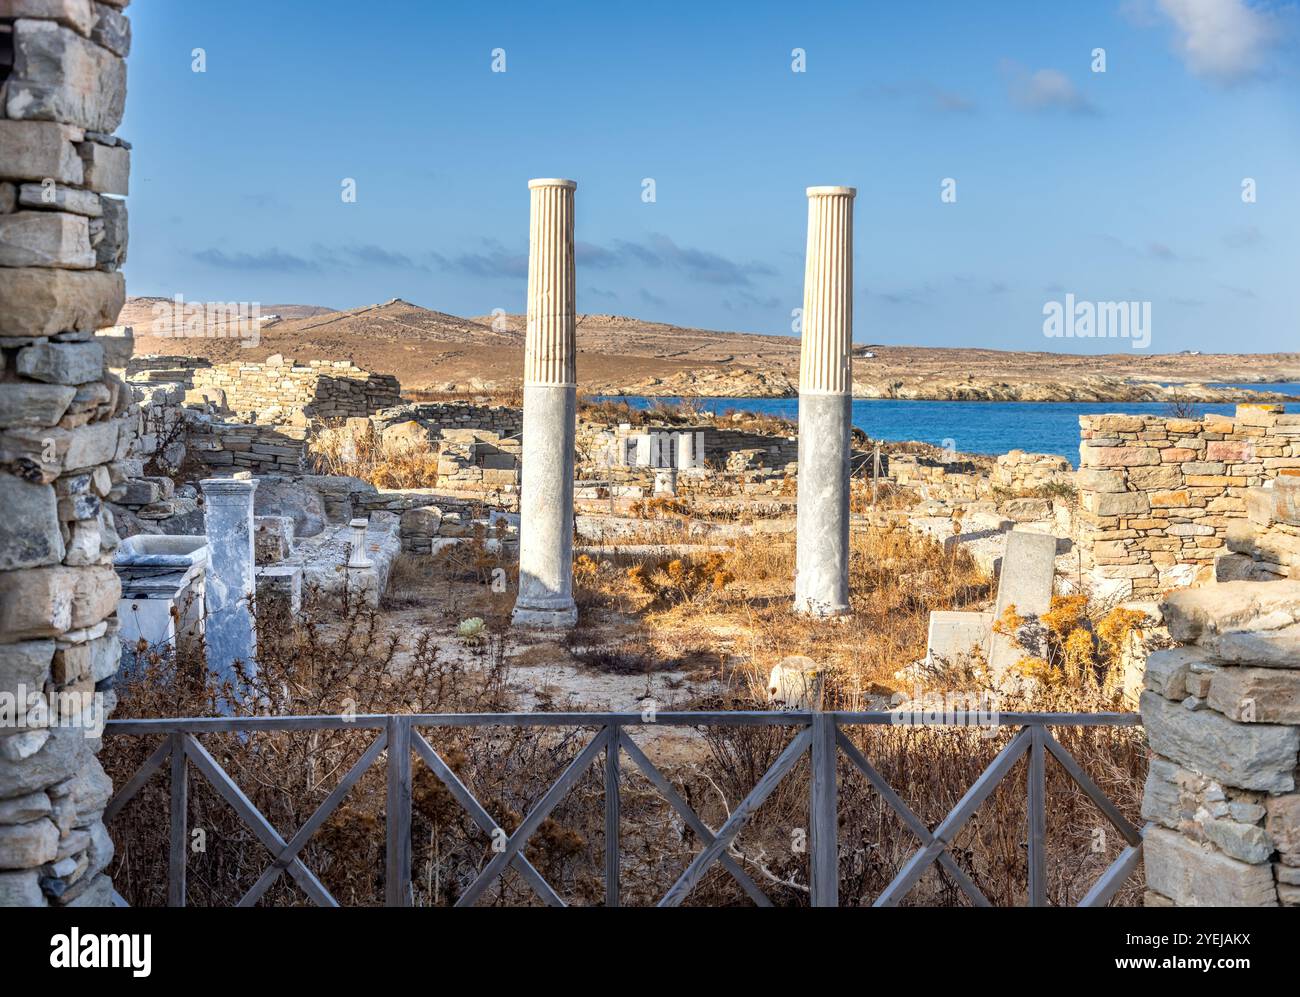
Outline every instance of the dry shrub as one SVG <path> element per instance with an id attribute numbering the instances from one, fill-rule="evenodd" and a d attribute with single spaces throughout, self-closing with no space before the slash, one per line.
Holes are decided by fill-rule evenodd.
<path id="1" fill-rule="evenodd" d="M 256 705 L 258 715 L 493 712 L 508 708 L 502 635 L 490 632 L 471 668 L 439 653 L 433 634 L 420 633 L 403 642 L 385 634 L 375 613 L 353 607 L 331 621 L 268 619 L 260 629 L 257 677 L 240 674 L 236 688 L 216 688 L 207 678 L 201 657 L 186 658 L 158 649 L 139 648 L 136 664 L 120 676 L 118 718 L 212 715 L 219 698 Z M 201 735 L 200 741 L 286 840 L 302 826 L 366 749 L 377 730 L 346 729 Z M 424 734 L 507 832 L 513 829 L 580 749 L 584 732 L 536 728 L 472 730 L 427 727 Z M 385 775 L 382 757 L 357 781 L 344 801 L 299 854 L 339 903 L 350 906 L 383 903 Z M 491 842 L 417 758 L 414 769 L 412 841 L 417 904 L 451 904 L 492 856 Z M 188 859 L 188 900 L 194 905 L 233 905 L 273 858 L 202 776 L 190 768 L 188 826 L 196 832 Z M 117 852 L 111 871 L 117 888 L 132 905 L 166 904 L 168 777 L 165 765 L 111 824 Z M 531 841 L 527 853 L 550 880 L 573 896 L 589 894 L 590 836 L 602 819 L 599 806 L 587 820 L 577 791 Z M 101 758 L 114 783 L 121 786 L 159 742 L 156 737 L 107 736 Z M 306 897 L 286 874 L 265 893 L 261 905 L 297 905 Z M 527 888 L 511 881 L 490 889 L 483 903 L 527 902 Z"/>
<path id="2" fill-rule="evenodd" d="M 850 584 L 853 614 L 837 624 L 808 618 L 794 611 L 791 594 L 795 563 L 793 536 L 754 533 L 737 541 L 709 567 L 728 576 L 725 584 L 710 593 L 709 599 L 654 599 L 643 622 L 680 654 L 692 640 L 716 647 L 716 638 L 706 631 L 722 616 L 732 621 L 739 633 L 734 639 L 733 655 L 749 661 L 764 676 L 773 663 L 790 654 L 807 655 L 829 670 L 845 693 L 833 708 L 857 708 L 861 693 L 883 686 L 893 688 L 895 670 L 925 655 L 930 610 L 971 608 L 989 596 L 992 587 L 965 552 L 945 553 L 940 545 L 899 532 L 855 531 L 851 537 Z M 657 565 L 629 581 L 635 586 L 656 579 Z"/>
<path id="3" fill-rule="evenodd" d="M 634 407 L 625 400 L 590 396 L 580 393 L 578 400 L 578 416 L 581 421 L 606 425 L 629 424 L 634 426 L 653 425 L 694 425 L 709 419 L 696 400 L 687 398 L 676 400 L 661 398 L 653 400 L 646 408 Z"/>
<path id="4" fill-rule="evenodd" d="M 627 578 L 635 588 L 648 597 L 650 606 L 661 607 L 687 603 L 696 604 L 712 594 L 723 591 L 735 578 L 726 568 L 726 558 L 722 554 L 713 553 L 699 559 L 676 558 L 642 563 L 627 570 Z"/>
<path id="5" fill-rule="evenodd" d="M 661 496 L 648 499 L 632 501 L 629 506 L 629 514 L 634 517 L 645 519 L 658 519 L 687 516 L 691 513 L 691 507 L 686 503 L 675 498 Z"/>
<path id="6" fill-rule="evenodd" d="M 1026 655 L 1016 665 L 1021 674 L 1032 681 L 1024 696 L 1033 709 L 1114 710 L 1122 707 L 1124 672 L 1124 652 L 1150 622 L 1146 614 L 1119 606 L 1109 608 L 1092 606 L 1086 595 L 1053 595 L 1050 610 L 1038 619 L 1021 617 L 1011 604 L 994 626 L 996 632 L 1009 636 Z"/>
<path id="7" fill-rule="evenodd" d="M 439 455 L 434 445 L 426 447 L 404 443 L 385 442 L 381 436 L 371 431 L 354 433 L 341 426 L 332 426 L 314 436 L 309 445 L 308 455 L 314 474 L 352 476 L 369 482 L 380 488 L 400 489 L 437 487 Z"/>

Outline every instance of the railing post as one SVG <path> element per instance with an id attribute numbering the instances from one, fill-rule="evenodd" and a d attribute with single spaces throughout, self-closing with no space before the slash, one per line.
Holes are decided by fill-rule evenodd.
<path id="1" fill-rule="evenodd" d="M 188 791 L 186 757 L 184 749 L 184 733 L 170 734 L 171 747 L 170 768 L 170 813 L 169 844 L 168 907 L 186 907 L 187 853 L 188 837 L 187 814 Z"/>
<path id="2" fill-rule="evenodd" d="M 412 907 L 411 868 L 411 824 L 412 778 L 410 758 L 411 746 L 410 717 L 392 715 L 387 720 L 386 867 L 386 906 Z"/>
<path id="3" fill-rule="evenodd" d="M 1045 731 L 1039 724 L 1030 727 L 1031 739 L 1028 758 L 1027 794 L 1028 824 L 1028 902 L 1031 907 L 1047 907 L 1046 854 L 1046 832 Z"/>
<path id="4" fill-rule="evenodd" d="M 810 896 L 812 907 L 837 907 L 839 871 L 838 840 L 838 804 L 836 774 L 837 763 L 836 726 L 834 716 L 819 710 L 812 714 L 810 816 L 811 832 L 810 837 L 811 859 Z"/>
<path id="5" fill-rule="evenodd" d="M 610 907 L 620 907 L 620 867 L 619 834 L 620 826 L 619 747 L 620 725 L 612 724 L 607 728 L 609 735 L 605 749 L 604 772 L 605 815 L 605 906 Z"/>

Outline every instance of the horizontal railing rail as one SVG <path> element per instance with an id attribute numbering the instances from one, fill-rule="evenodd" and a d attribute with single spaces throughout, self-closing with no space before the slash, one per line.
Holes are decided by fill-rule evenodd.
<path id="1" fill-rule="evenodd" d="M 1127 713 L 992 712 L 717 711 L 315 715 L 110 720 L 104 736 L 164 735 L 162 741 L 110 800 L 104 818 L 110 822 L 166 762 L 170 767 L 168 906 L 186 906 L 188 770 L 198 770 L 274 858 L 237 905 L 251 907 L 284 872 L 319 906 L 339 905 L 299 855 L 365 772 L 385 755 L 385 901 L 388 906 L 412 906 L 412 753 L 424 763 L 483 832 L 504 841 L 460 897 L 456 906 L 472 906 L 510 868 L 550 906 L 566 906 L 525 855 L 526 843 L 588 770 L 599 763 L 603 772 L 605 905 L 618 907 L 620 879 L 621 760 L 625 755 L 702 842 L 702 847 L 657 904 L 676 907 L 687 898 L 714 863 L 720 864 L 759 907 L 773 904 L 729 850 L 748 821 L 805 755 L 810 755 L 809 897 L 814 907 L 839 905 L 838 760 L 842 753 L 921 843 L 873 905 L 890 907 L 900 903 L 928 869 L 937 862 L 975 906 L 991 906 L 949 849 L 959 832 L 1022 757 L 1027 757 L 1028 841 L 1028 904 L 1047 907 L 1046 762 L 1051 756 L 1120 833 L 1128 845 L 1083 898 L 1079 906 L 1103 906 L 1109 902 L 1140 864 L 1143 832 L 1128 820 L 1051 733 L 1051 727 L 1139 727 L 1139 715 Z M 197 738 L 200 734 L 347 730 L 377 731 L 363 753 L 307 821 L 286 841 Z M 425 728 L 550 727 L 598 729 L 508 837 L 421 732 Z M 710 829 L 629 735 L 628 727 L 797 727 L 792 740 L 717 830 Z M 1019 728 L 944 820 L 932 829 L 906 804 L 843 730 L 852 726 Z"/>

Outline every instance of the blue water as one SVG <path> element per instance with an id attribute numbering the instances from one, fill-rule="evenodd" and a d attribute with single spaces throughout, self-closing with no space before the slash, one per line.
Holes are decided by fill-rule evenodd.
<path id="1" fill-rule="evenodd" d="M 1077 464 L 1079 448 L 1079 415 L 1108 413 L 1169 415 L 1169 406 L 1162 402 L 1029 402 L 876 400 L 862 399 L 852 402 L 853 424 L 874 439 L 886 441 L 920 441 L 942 447 L 951 445 L 957 452 L 996 455 L 1015 449 L 1060 455 Z M 719 414 L 729 411 L 750 411 L 797 419 L 797 398 L 693 398 L 689 400 L 703 410 Z M 639 409 L 663 402 L 677 402 L 682 399 L 621 396 L 609 400 L 624 401 Z M 1235 404 L 1196 404 L 1196 416 L 1210 413 L 1233 414 Z M 1242 385 L 1300 396 L 1300 384 Z"/>

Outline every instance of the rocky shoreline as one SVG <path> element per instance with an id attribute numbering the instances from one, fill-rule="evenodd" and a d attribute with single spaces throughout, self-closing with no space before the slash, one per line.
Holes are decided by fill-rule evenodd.
<path id="1" fill-rule="evenodd" d="M 995 382 L 976 378 L 930 378 L 873 380 L 854 378 L 852 394 L 858 399 L 970 401 L 1115 402 L 1198 403 L 1277 402 L 1295 397 L 1269 389 L 1262 383 L 1259 389 L 1217 387 L 1198 382 L 1171 384 L 1126 381 L 1118 378 L 1098 377 L 1058 381 Z M 781 371 L 743 370 L 731 372 L 707 370 L 698 372 L 685 372 L 664 378 L 652 377 L 631 383 L 616 383 L 594 386 L 589 391 L 594 394 L 670 397 L 797 398 L 797 383 Z"/>

